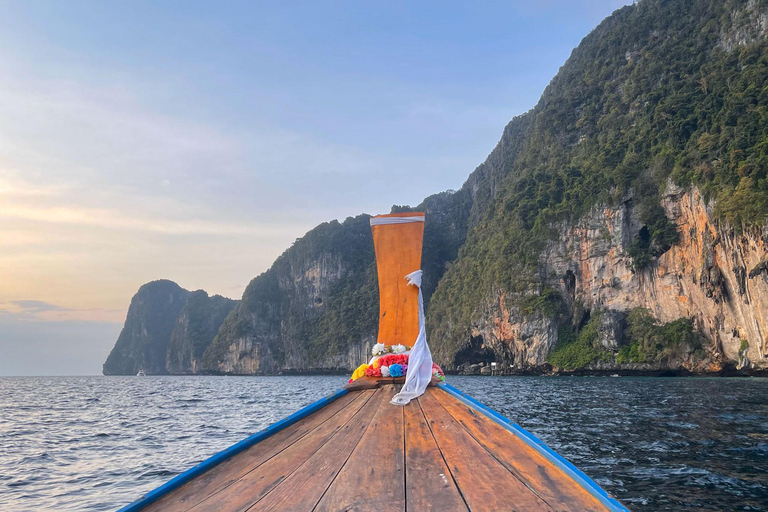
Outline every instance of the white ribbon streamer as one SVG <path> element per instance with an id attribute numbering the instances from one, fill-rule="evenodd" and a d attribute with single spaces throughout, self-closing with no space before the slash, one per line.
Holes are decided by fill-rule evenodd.
<path id="1" fill-rule="evenodd" d="M 401 391 L 392 398 L 391 403 L 397 405 L 406 405 L 413 399 L 422 395 L 425 391 L 432 378 L 432 367 L 433 363 L 426 337 L 424 308 L 421 287 L 422 270 L 417 270 L 406 276 L 409 285 L 413 285 L 419 288 L 419 334 L 410 352 L 405 382 Z"/>
<path id="2" fill-rule="evenodd" d="M 425 216 L 412 216 L 410 217 L 374 217 L 370 218 L 370 225 L 373 226 L 377 225 L 398 224 L 408 223 L 415 222 L 425 222 Z"/>

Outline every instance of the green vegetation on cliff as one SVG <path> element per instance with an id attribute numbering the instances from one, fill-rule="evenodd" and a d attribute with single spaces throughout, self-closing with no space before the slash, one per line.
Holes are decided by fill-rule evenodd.
<path id="1" fill-rule="evenodd" d="M 602 312 L 595 313 L 577 335 L 566 325 L 561 326 L 557 345 L 549 355 L 547 361 L 556 369 L 570 371 L 587 369 L 596 363 L 605 362 L 614 362 L 620 365 L 632 363 L 646 363 L 651 364 L 668 362 L 674 359 L 685 361 L 691 357 L 701 359 L 705 357 L 702 345 L 702 337 L 696 330 L 692 319 L 683 318 L 665 323 L 659 322 L 646 308 L 635 308 L 627 315 L 627 330 L 625 344 L 615 352 L 607 349 L 600 344 L 598 339 Z"/>
<path id="2" fill-rule="evenodd" d="M 212 341 L 226 317 L 236 305 L 238 301 L 223 297 L 219 295 L 209 296 L 204 290 L 197 290 L 191 294 L 176 320 L 176 324 L 170 336 L 166 359 L 166 368 L 169 373 L 176 374 L 195 373 L 199 372 L 203 354 Z"/>
<path id="3" fill-rule="evenodd" d="M 686 358 L 691 355 L 702 359 L 705 355 L 702 348 L 702 337 L 696 330 L 692 320 L 685 318 L 662 324 L 646 308 L 635 308 L 630 313 L 628 319 L 628 336 L 630 344 L 621 348 L 618 353 L 617 360 L 618 364 L 633 363 L 656 363 L 672 357 Z"/>
<path id="4" fill-rule="evenodd" d="M 716 200 L 716 214 L 740 229 L 765 222 L 768 211 L 768 44 L 757 13 L 768 8 L 768 2 L 700 0 L 645 0 L 618 10 L 584 39 L 547 88 L 536 108 L 509 123 L 496 151 L 510 145 L 508 140 L 524 140 L 496 164 L 505 171 L 493 201 L 467 236 L 467 240 L 433 296 L 429 330 L 444 364 L 469 340 L 470 325 L 484 301 L 497 290 L 525 295 L 538 293 L 537 265 L 542 251 L 561 223 L 575 221 L 593 206 L 628 201 L 637 208 L 643 227 L 629 248 L 636 271 L 645 268 L 679 239 L 658 201 L 669 178 L 681 185 L 696 184 L 708 197 Z"/>
<path id="5" fill-rule="evenodd" d="M 564 325 L 560 327 L 557 347 L 548 355 L 548 361 L 552 366 L 569 371 L 584 368 L 593 363 L 609 359 L 612 354 L 599 345 L 598 341 L 599 327 L 601 318 L 600 314 L 595 314 L 576 336 L 569 327 Z"/>
<path id="6" fill-rule="evenodd" d="M 368 215 L 321 224 L 299 239 L 277 259 L 269 270 L 252 280 L 246 289 L 241 302 L 228 317 L 204 355 L 204 366 L 208 371 L 239 373 L 273 373 L 284 367 L 298 367 L 336 355 L 374 331 L 377 317 L 377 283 L 369 275 L 375 259 Z M 241 343 L 252 351 L 243 361 L 235 354 L 233 362 L 229 356 L 230 346 Z M 258 353 L 258 367 L 251 366 L 250 357 Z"/>

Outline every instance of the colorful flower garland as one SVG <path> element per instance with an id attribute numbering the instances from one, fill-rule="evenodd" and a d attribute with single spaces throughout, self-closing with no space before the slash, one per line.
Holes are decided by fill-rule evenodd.
<path id="1" fill-rule="evenodd" d="M 409 355 L 403 352 L 407 352 L 411 348 L 404 345 L 397 345 L 387 346 L 383 344 L 375 344 L 373 350 L 374 358 L 370 364 L 361 364 L 353 373 L 349 382 L 356 380 L 363 376 L 378 378 L 381 377 L 403 377 L 407 375 Z M 433 363 L 432 368 L 432 375 L 445 382 L 444 372 L 439 366 Z"/>

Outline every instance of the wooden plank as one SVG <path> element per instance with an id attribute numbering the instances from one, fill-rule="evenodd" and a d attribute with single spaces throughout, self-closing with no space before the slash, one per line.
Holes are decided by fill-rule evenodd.
<path id="1" fill-rule="evenodd" d="M 150 512 L 183 512 L 234 482 L 303 437 L 348 406 L 353 407 L 354 412 L 368 399 L 359 393 L 348 393 L 311 415 L 263 440 L 245 451 L 223 462 L 147 507 L 143 510 Z"/>
<path id="2" fill-rule="evenodd" d="M 445 463 L 419 404 L 413 401 L 404 407 L 406 478 L 406 497 L 407 509 L 413 511 L 465 511 L 469 510 L 462 498 L 448 468 Z"/>
<path id="3" fill-rule="evenodd" d="M 521 512 L 526 511 L 554 511 L 542 499 L 537 496 L 492 456 L 447 412 L 431 393 L 426 393 L 418 399 L 438 446 L 465 501 L 472 511 L 497 511 L 501 510 Z"/>
<path id="4" fill-rule="evenodd" d="M 359 512 L 403 512 L 405 508 L 404 429 L 402 407 L 386 403 L 396 392 L 396 385 L 382 386 L 383 402 L 357 446 L 314 510 L 320 512 L 354 511 Z"/>
<path id="5" fill-rule="evenodd" d="M 376 257 L 380 308 L 377 341 L 389 345 L 399 343 L 412 344 L 419 332 L 418 287 L 408 285 L 405 276 L 421 267 L 424 222 L 410 222 L 398 224 L 376 225 L 371 226 Z M 376 216 L 375 218 L 425 216 L 418 212 L 407 212 Z"/>
<path id="6" fill-rule="evenodd" d="M 364 396 L 360 407 L 346 407 L 333 417 L 331 421 L 324 422 L 305 436 L 236 481 L 189 509 L 195 512 L 232 512 L 245 510 L 260 499 L 289 476 L 338 433 L 345 431 L 345 427 L 358 422 L 361 415 L 366 416 L 371 407 L 371 401 L 376 391 L 361 391 Z M 353 405 L 359 405 L 356 400 Z"/>
<path id="7" fill-rule="evenodd" d="M 444 391 L 437 389 L 427 391 L 483 446 L 502 464 L 551 506 L 558 510 L 572 510 L 596 512 L 609 510 L 586 490 L 561 470 L 545 459 L 533 449 L 511 433 L 481 413 L 464 404 Z"/>
<path id="8" fill-rule="evenodd" d="M 310 511 L 315 507 L 355 449 L 381 405 L 388 402 L 390 397 L 378 388 L 374 395 L 355 417 L 349 422 L 331 439 L 294 472 L 287 477 L 262 499 L 249 508 L 247 512 L 296 511 Z"/>

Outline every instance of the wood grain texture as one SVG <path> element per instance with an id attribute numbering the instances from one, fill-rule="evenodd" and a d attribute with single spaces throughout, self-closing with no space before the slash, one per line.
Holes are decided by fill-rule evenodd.
<path id="1" fill-rule="evenodd" d="M 427 391 L 488 451 L 503 465 L 515 475 L 553 508 L 558 511 L 577 511 L 594 512 L 609 510 L 569 476 L 552 464 L 514 435 L 481 413 L 462 403 L 442 390 L 432 389 Z"/>
<path id="2" fill-rule="evenodd" d="M 463 500 L 433 436 L 418 402 L 414 401 L 403 407 L 405 429 L 406 497 L 407 509 L 413 511 L 469 511 Z"/>
<path id="3" fill-rule="evenodd" d="M 518 512 L 531 511 L 554 511 L 550 507 L 493 457 L 447 412 L 431 393 L 425 393 L 419 401 L 434 437 L 451 473 L 459 488 L 466 503 L 472 511 L 514 511 Z"/>
<path id="4" fill-rule="evenodd" d="M 225 461 L 144 509 L 148 511 L 182 512 L 343 511 L 368 512 L 475 511 L 600 512 L 609 510 L 573 479 L 512 433 L 483 414 L 440 389 L 432 388 L 405 407 L 392 405 L 388 402 L 401 385 L 379 381 L 380 388 L 351 392 L 296 423 L 263 440 L 247 450 Z"/>
<path id="5" fill-rule="evenodd" d="M 220 491 L 210 496 L 189 510 L 195 512 L 233 512 L 246 510 L 291 475 L 294 471 L 305 463 L 335 435 L 344 431 L 348 425 L 356 424 L 361 416 L 368 416 L 375 390 L 359 392 L 364 395 L 364 401 L 359 409 L 347 407 L 334 416 L 334 421 L 324 422 L 311 432 L 280 452 L 279 456 L 273 457 Z M 357 400 L 353 404 L 358 405 Z"/>
<path id="6" fill-rule="evenodd" d="M 424 222 L 413 222 L 401 224 L 377 225 L 372 227 L 377 266 L 380 306 L 377 342 L 389 345 L 401 343 L 411 346 L 418 336 L 419 329 L 418 304 L 418 288 L 407 284 L 405 276 L 421 268 L 421 263 Z M 376 216 L 377 217 L 401 217 L 424 216 L 422 212 L 406 212 Z"/>
<path id="7" fill-rule="evenodd" d="M 353 511 L 358 512 L 401 512 L 405 510 L 404 428 L 402 407 L 396 406 L 387 402 L 396 392 L 396 385 L 386 385 L 381 388 L 384 399 L 369 426 L 355 449 L 318 504 L 315 510 L 321 512 Z"/>
<path id="8" fill-rule="evenodd" d="M 221 463 L 145 508 L 146 512 L 184 512 L 211 495 L 230 485 L 300 439 L 348 406 L 352 408 L 348 413 L 358 410 L 368 397 L 359 393 L 348 393 L 311 415 L 261 441 L 248 449 Z"/>
<path id="9" fill-rule="evenodd" d="M 381 405 L 389 401 L 390 396 L 377 388 L 374 395 L 355 417 L 349 422 L 331 439 L 311 456 L 307 458 L 305 463 L 289 475 L 260 500 L 247 510 L 249 512 L 300 511 L 311 511 L 318 503 L 357 446 Z"/>

